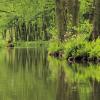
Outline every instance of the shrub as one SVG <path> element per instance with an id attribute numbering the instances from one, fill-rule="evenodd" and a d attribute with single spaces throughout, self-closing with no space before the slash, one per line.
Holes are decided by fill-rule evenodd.
<path id="1" fill-rule="evenodd" d="M 92 58 L 93 57 L 100 57 L 100 39 L 98 39 L 95 41 L 89 42 L 85 40 L 85 37 L 82 38 L 81 36 L 79 37 L 76 38 L 78 39 L 73 39 L 68 42 L 65 44 L 65 48 L 66 56 L 67 58 L 71 56 L 75 57 L 80 56 L 87 56 Z"/>
<path id="2" fill-rule="evenodd" d="M 53 52 L 63 50 L 64 48 L 64 44 L 57 40 L 51 40 L 49 44 L 48 50 L 50 51 L 48 52 Z"/>

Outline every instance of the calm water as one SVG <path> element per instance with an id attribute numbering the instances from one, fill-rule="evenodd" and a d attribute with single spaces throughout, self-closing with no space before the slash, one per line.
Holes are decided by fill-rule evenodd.
<path id="1" fill-rule="evenodd" d="M 44 48 L 46 47 L 39 47 L 35 48 L 26 48 L 4 49 L 0 49 L 0 100 L 100 100 L 100 66 L 98 65 L 94 65 L 90 64 L 86 66 L 87 65 L 75 64 L 71 65 L 64 61 L 52 58 L 47 56 L 47 50 Z"/>

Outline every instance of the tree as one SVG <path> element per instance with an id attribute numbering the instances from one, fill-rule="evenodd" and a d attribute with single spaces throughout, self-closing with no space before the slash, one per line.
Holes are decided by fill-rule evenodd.
<path id="1" fill-rule="evenodd" d="M 95 0 L 95 5 L 94 18 L 93 29 L 92 36 L 92 40 L 93 40 L 97 39 L 100 35 L 100 0 Z"/>
<path id="2" fill-rule="evenodd" d="M 73 24 L 75 27 L 78 23 L 78 18 L 79 12 L 79 8 L 80 4 L 79 6 L 79 0 L 74 0 L 73 7 Z"/>
<path id="3" fill-rule="evenodd" d="M 64 35 L 66 31 L 66 0 L 55 0 L 56 8 L 56 13 L 57 23 L 59 35 L 59 38 L 62 42 L 64 39 Z"/>

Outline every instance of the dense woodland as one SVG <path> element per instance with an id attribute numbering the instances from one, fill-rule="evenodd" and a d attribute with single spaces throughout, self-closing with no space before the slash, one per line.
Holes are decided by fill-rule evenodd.
<path id="1" fill-rule="evenodd" d="M 49 54 L 49 55 L 59 57 L 64 57 L 71 60 L 76 59 L 76 60 L 80 59 L 85 60 L 93 60 L 100 61 L 100 38 L 99 40 L 100 34 L 100 0 L 0 0 L 0 33 L 1 43 L 0 41 L 1 47 L 4 43 L 5 45 L 4 41 L 8 41 L 8 46 L 12 46 L 12 44 L 20 42 L 25 42 L 44 41 L 49 41 L 49 45 L 48 49 L 50 53 Z"/>
<path id="2" fill-rule="evenodd" d="M 0 0 L 0 100 L 100 100 L 100 0 Z"/>
<path id="3" fill-rule="evenodd" d="M 0 2 L 0 16 L 0 27 L 3 38 L 4 39 L 8 38 L 7 37 L 12 41 L 29 41 L 42 40 L 49 40 L 51 35 L 50 34 L 49 29 L 55 26 L 55 12 L 54 2 L 51 0 L 3 0 L 1 1 Z"/>

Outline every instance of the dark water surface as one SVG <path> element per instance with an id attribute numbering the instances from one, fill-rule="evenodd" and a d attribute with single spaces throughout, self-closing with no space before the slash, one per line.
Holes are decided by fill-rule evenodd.
<path id="1" fill-rule="evenodd" d="M 0 100 L 100 100 L 100 65 L 96 65 L 88 64 L 90 65 L 75 64 L 71 65 L 69 64 L 65 61 L 52 58 L 47 56 L 47 49 L 46 51 L 45 47 L 37 47 L 35 48 L 20 48 L 10 49 L 4 48 L 6 49 L 0 49 Z"/>

